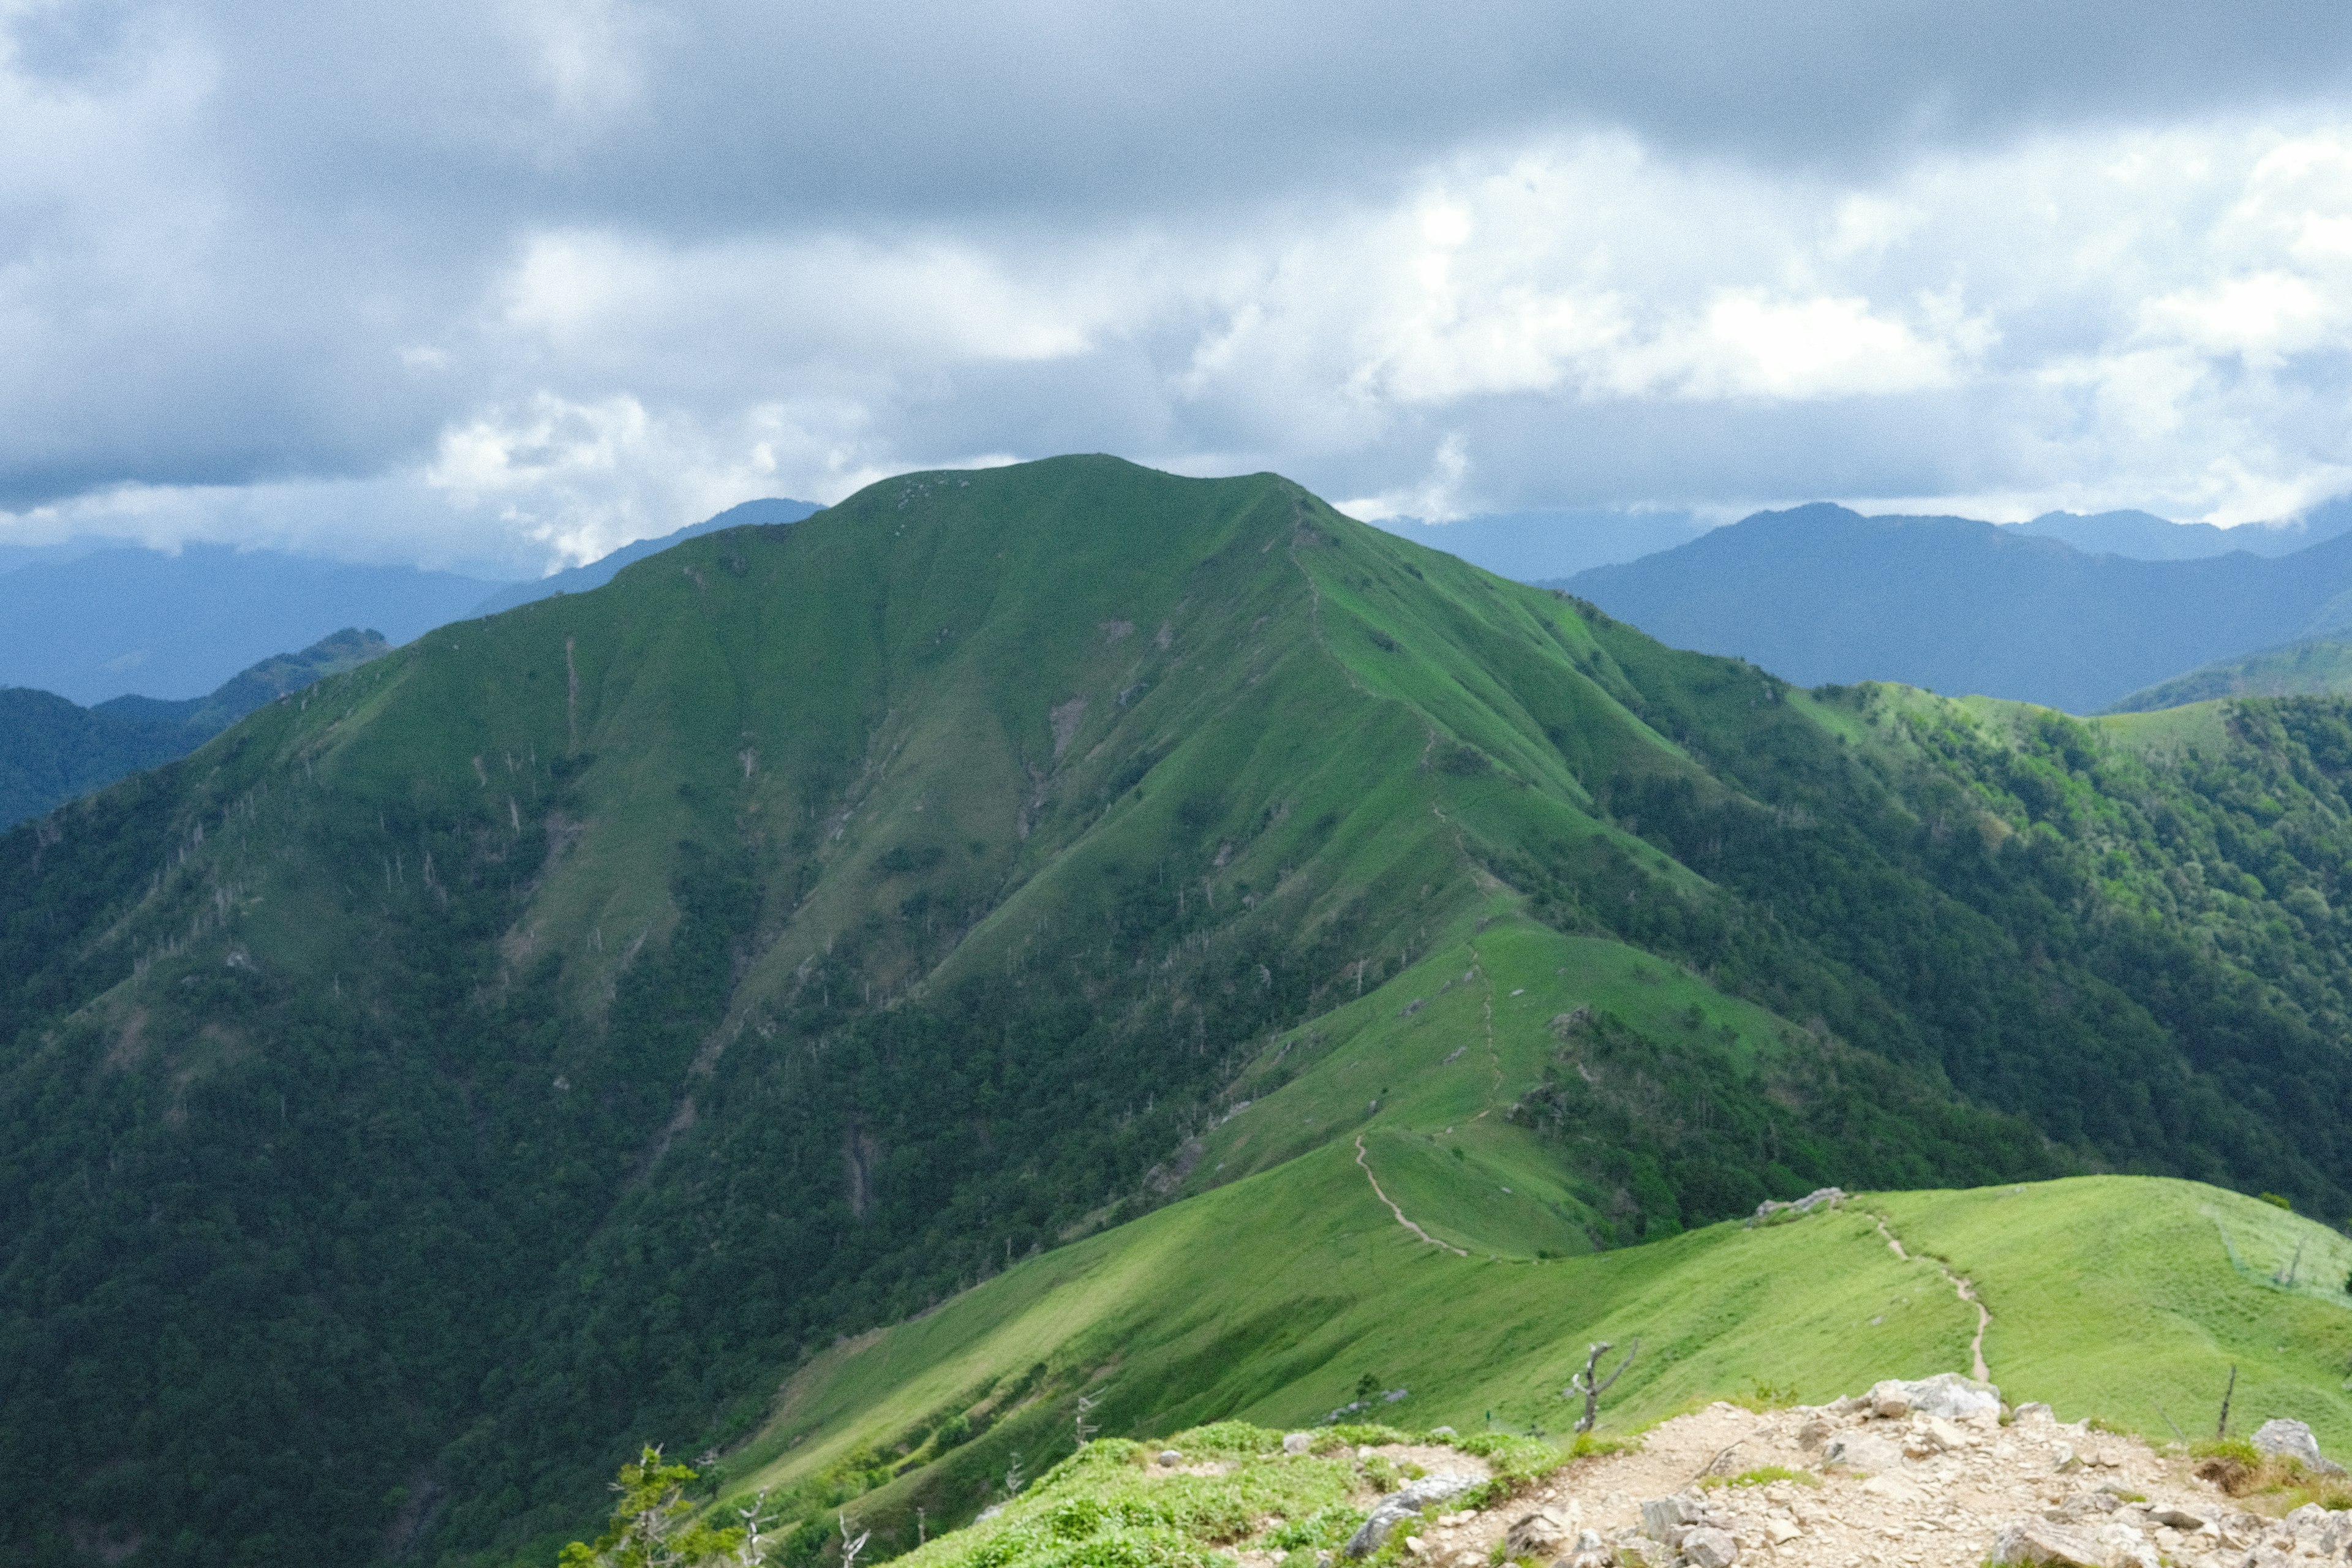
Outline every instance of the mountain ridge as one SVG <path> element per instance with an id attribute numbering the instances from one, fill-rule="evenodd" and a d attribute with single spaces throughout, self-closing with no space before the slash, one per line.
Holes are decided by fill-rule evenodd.
<path id="1" fill-rule="evenodd" d="M 502 1562 L 577 1529 L 616 1459 L 646 1439 L 724 1449 L 761 1430 L 779 1381 L 844 1336 L 924 1311 L 1010 1266 L 1246 1175 L 1356 1174 L 1354 1139 L 1408 1207 L 1457 1165 L 1497 1188 L 1432 1234 L 1613 1258 L 1846 1173 L 1907 1186 L 2016 1180 L 2100 1166 L 2172 1171 L 2352 1208 L 2344 1117 L 2279 1127 L 2264 1105 L 2352 1103 L 2336 1037 L 2352 979 L 2342 934 L 2352 727 L 2341 702 L 2245 703 L 2098 723 L 1889 689 L 1808 693 L 1749 665 L 1673 651 L 1609 616 L 1355 524 L 1287 479 L 1180 479 L 1100 457 L 885 480 L 803 522 L 710 532 L 622 569 L 608 585 L 444 628 L 249 718 L 189 755 L 0 837 L 0 1513 L 11 1550 L 70 1561 L 68 1526 L 252 1558 Z M 1420 1135 L 1475 1125 L 1457 1160 Z"/>

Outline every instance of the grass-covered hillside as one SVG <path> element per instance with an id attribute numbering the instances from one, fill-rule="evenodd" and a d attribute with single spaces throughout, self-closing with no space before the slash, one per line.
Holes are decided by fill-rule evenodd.
<path id="1" fill-rule="evenodd" d="M 1602 1404 L 1604 1440 L 1715 1398 L 1820 1404 L 1874 1383 L 1972 1368 L 1979 1318 L 1953 1284 L 1964 1277 L 1990 1314 L 1980 1350 L 2003 1394 L 2164 1442 L 2211 1435 L 2234 1367 L 2235 1431 L 2278 1415 L 2307 1421 L 2332 1452 L 2352 1443 L 2352 1394 L 2341 1385 L 2352 1306 L 2343 1291 L 2352 1241 L 2253 1199 L 2183 1181 L 2109 1176 L 1979 1189 L 1859 1195 L 1844 1206 L 1751 1228 L 1729 1222 L 1638 1247 L 1573 1258 L 1506 1248 L 1461 1256 L 1406 1231 L 1343 1149 L 1242 1181 L 1022 1266 L 931 1314 L 825 1352 L 784 1386 L 769 1427 L 708 1477 L 730 1511 L 764 1491 L 788 1562 L 814 1560 L 847 1512 L 890 1553 L 915 1546 L 919 1510 L 933 1531 L 1006 1500 L 1007 1471 L 1033 1478 L 1074 1449 L 1076 1422 L 1150 1443 L 1215 1419 L 1295 1429 L 1338 1420 L 1566 1439 L 1582 1403 L 1561 1396 L 1594 1340 L 1641 1348 Z M 1442 1221 L 1476 1201 L 1465 1182 L 1406 1215 L 1467 1240 Z M 1245 1272 L 1219 1266 L 1238 1248 L 1256 1262 Z M 1391 1163 L 1374 1164 L 1390 1196 Z"/>
<path id="2" fill-rule="evenodd" d="M 2115 712 L 2149 711 L 2224 698 L 2344 694 L 2352 690 L 2352 644 L 2337 638 L 2316 638 L 2296 641 L 2208 664 L 2127 696 L 2114 705 Z"/>
<path id="3" fill-rule="evenodd" d="M 1806 693 L 1742 663 L 1675 652 L 1592 610 L 1352 523 L 1284 479 L 1183 480 L 1100 458 L 889 480 L 795 525 L 715 531 L 626 568 L 606 587 L 454 626 L 254 715 L 203 749 L 0 837 L 0 1549 L 36 1563 L 128 1548 L 134 1562 L 532 1559 L 602 1510 L 604 1478 L 644 1440 L 717 1453 L 767 1429 L 775 1388 L 847 1337 L 1226 1216 L 1292 1214 L 1318 1190 L 1427 1210 L 1436 1267 L 1628 1281 L 1706 1245 L 1695 1228 L 1815 1185 L 1950 1188 L 2110 1169 L 2178 1173 L 2350 1214 L 2346 708 L 2315 700 L 2095 722 L 1881 689 Z M 1179 1273 L 1160 1291 L 1202 1303 L 1184 1357 L 1118 1383 L 1130 1425 L 1274 1397 L 1307 1323 L 1286 1296 L 1238 1318 Z M 1276 1231 L 1201 1231 L 1186 1268 L 1252 1279 L 1345 1211 L 1314 1205 Z M 1527 1342 L 1580 1335 L 1553 1313 Z M 1326 1253 L 1328 1292 L 1357 1264 Z"/>

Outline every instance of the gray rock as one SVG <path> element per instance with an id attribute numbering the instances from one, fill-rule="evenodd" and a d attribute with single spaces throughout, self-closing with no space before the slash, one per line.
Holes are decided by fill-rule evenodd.
<path id="1" fill-rule="evenodd" d="M 1895 1445 L 1885 1438 L 1865 1432 L 1848 1432 L 1832 1439 L 1824 1454 L 1823 1463 L 1827 1466 L 1839 1467 L 1856 1472 L 1874 1475 L 1894 1469 L 1901 1464 L 1902 1456 Z"/>
<path id="2" fill-rule="evenodd" d="M 1909 1411 L 1952 1421 L 1999 1417 L 2001 1404 L 1999 1387 L 1952 1373 L 1945 1373 L 1925 1379 L 1892 1385 L 1900 1389 Z M 1873 1390 L 1874 1395 L 1890 1385 L 1882 1384 Z"/>
<path id="3" fill-rule="evenodd" d="M 2305 1422 L 2283 1418 L 2274 1418 L 2264 1422 L 2252 1436 L 2252 1444 L 2259 1452 L 2300 1462 L 2307 1469 L 2325 1474 L 2345 1474 L 2344 1468 L 2322 1456 L 2311 1428 Z"/>
<path id="4" fill-rule="evenodd" d="M 2024 1519 L 2003 1526 L 1997 1533 L 1987 1562 L 1993 1564 L 2056 1564 L 2063 1568 L 2105 1568 L 2106 1554 L 2098 1543 L 2085 1535 L 2046 1521 Z"/>
<path id="5" fill-rule="evenodd" d="M 1722 1530 L 1704 1526 L 1687 1531 L 1681 1540 L 1681 1552 L 1693 1568 L 1728 1568 L 1738 1558 L 1738 1543 L 1731 1534 Z"/>
<path id="6" fill-rule="evenodd" d="M 1703 1506 L 1696 1500 L 1683 1494 L 1643 1502 L 1640 1508 L 1642 1533 L 1654 1541 L 1671 1544 L 1678 1530 L 1699 1522 L 1704 1516 Z"/>
<path id="7" fill-rule="evenodd" d="M 1381 1500 L 1366 1521 L 1345 1545 L 1345 1555 L 1359 1559 L 1379 1549 L 1397 1524 L 1418 1514 L 1423 1508 L 1453 1499 L 1480 1484 L 1475 1477 L 1457 1474 L 1437 1474 L 1412 1480 Z"/>
<path id="8" fill-rule="evenodd" d="M 1180 1451 L 1170 1449 L 1160 1451 L 1157 1456 L 1157 1462 L 1163 1467 L 1173 1467 L 1181 1464 L 1183 1458 Z"/>
<path id="9" fill-rule="evenodd" d="M 1571 1527 L 1569 1520 L 1549 1508 L 1537 1510 L 1522 1517 L 1510 1526 L 1505 1536 L 1505 1554 L 1510 1559 L 1548 1559 L 1560 1552 L 1570 1541 Z"/>
<path id="10" fill-rule="evenodd" d="M 1823 1206 L 1833 1207 L 1842 1205 L 1847 1200 L 1847 1194 L 1841 1189 L 1833 1186 L 1817 1189 L 1801 1198 L 1787 1202 L 1769 1201 L 1759 1205 L 1754 1215 L 1746 1223 L 1750 1226 L 1779 1214 L 1801 1215 Z"/>
<path id="11" fill-rule="evenodd" d="M 1310 1453 L 1314 1443 L 1312 1435 L 1305 1432 L 1293 1432 L 1286 1435 L 1283 1439 L 1283 1452 L 1287 1455 L 1301 1455 Z"/>
<path id="12" fill-rule="evenodd" d="M 2014 1419 L 2020 1422 L 2033 1420 L 2055 1421 L 2054 1411 L 2049 1404 L 2036 1401 L 2017 1405 L 2014 1412 Z"/>

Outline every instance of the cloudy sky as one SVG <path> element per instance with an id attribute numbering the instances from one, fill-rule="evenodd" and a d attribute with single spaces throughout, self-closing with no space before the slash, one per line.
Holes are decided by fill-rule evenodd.
<path id="1" fill-rule="evenodd" d="M 0 0 L 0 542 L 85 533 L 226 540 L 518 574 L 589 556 L 761 493 L 828 501 L 891 471 L 1101 449 L 1190 473 L 1280 469 L 1366 516 L 1653 505 L 1715 513 L 1820 497 L 2003 517 L 2130 505 L 2221 523 L 2282 515 L 2352 487 L 2352 6 L 2150 0 L 1961 5 L 1898 0 L 1300 5 L 1290 0 L 871 0 L 814 8 L 783 0 L 365 0 L 329 6 L 245 0 Z"/>

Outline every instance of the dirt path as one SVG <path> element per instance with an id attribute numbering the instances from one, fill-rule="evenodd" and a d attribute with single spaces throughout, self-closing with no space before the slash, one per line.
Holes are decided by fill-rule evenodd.
<path id="1" fill-rule="evenodd" d="M 1362 1136 L 1359 1134 L 1355 1140 L 1357 1163 L 1364 1170 L 1374 1193 L 1391 1211 L 1398 1223 L 1423 1242 L 1441 1247 L 1460 1257 L 1468 1257 L 1466 1251 L 1433 1237 L 1405 1215 L 1402 1210 L 1382 1189 L 1369 1163 Z"/>
<path id="2" fill-rule="evenodd" d="M 1958 1299 L 1975 1309 L 1978 1318 L 1977 1329 L 1971 1343 L 1972 1376 L 1980 1382 L 1991 1382 L 1991 1377 L 1983 1351 L 1984 1339 L 1991 1321 L 1990 1311 L 1976 1295 L 1972 1281 L 1954 1271 L 1938 1258 L 1923 1254 L 1920 1259 L 1934 1264 L 1954 1289 Z M 1895 1257 L 1907 1261 L 1910 1256 L 1882 1216 L 1874 1213 L 1873 1217 L 1880 1233 Z"/>

